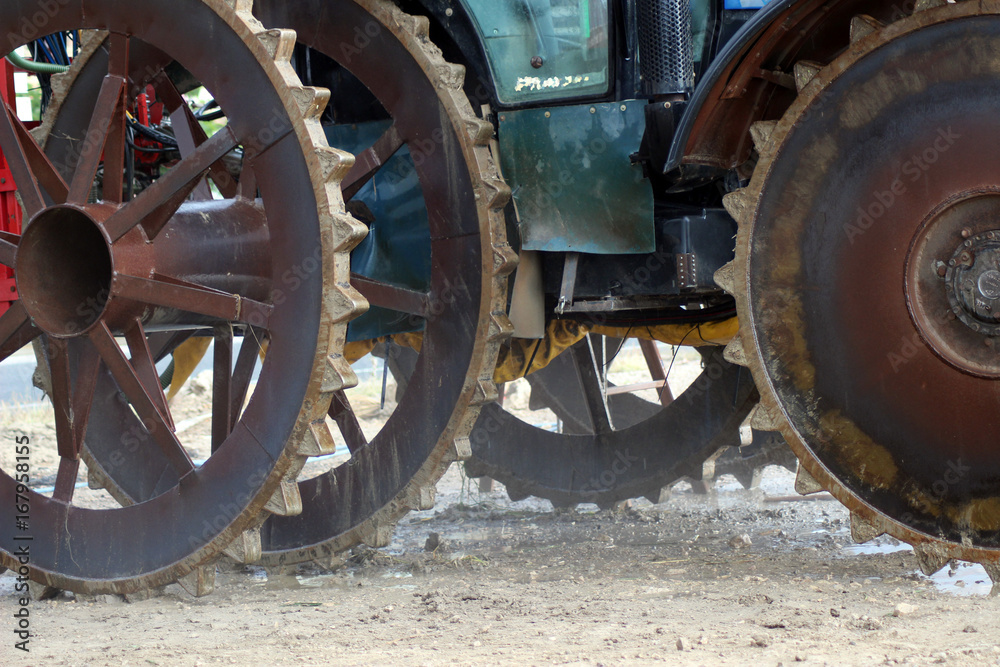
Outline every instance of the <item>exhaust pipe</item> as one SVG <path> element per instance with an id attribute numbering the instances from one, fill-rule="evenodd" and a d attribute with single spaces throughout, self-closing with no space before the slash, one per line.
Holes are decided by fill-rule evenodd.
<path id="1" fill-rule="evenodd" d="M 690 93 L 694 85 L 694 74 L 692 48 L 691 15 L 689 0 L 637 0 L 640 69 L 643 81 L 643 89 L 646 94 L 655 97 Z"/>

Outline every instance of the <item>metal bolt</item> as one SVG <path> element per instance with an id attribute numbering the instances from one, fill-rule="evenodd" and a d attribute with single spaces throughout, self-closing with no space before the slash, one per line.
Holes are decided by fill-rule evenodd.
<path id="1" fill-rule="evenodd" d="M 536 69 L 540 69 L 543 66 L 544 62 L 543 58 L 540 56 L 536 56 L 531 58 L 531 66 Z"/>
<path id="2" fill-rule="evenodd" d="M 623 103 L 620 107 L 620 109 L 623 113 L 624 112 L 627 110 L 627 106 L 624 104 Z"/>
<path id="3" fill-rule="evenodd" d="M 992 348 L 994 345 L 994 340 L 991 338 L 987 338 L 984 342 L 986 346 Z"/>
<path id="4" fill-rule="evenodd" d="M 946 276 L 947 272 L 947 267 L 942 263 L 941 262 L 937 268 L 937 275 L 942 278 Z"/>
<path id="5" fill-rule="evenodd" d="M 590 109 L 590 113 L 592 114 L 596 114 L 596 107 L 591 107 Z"/>
<path id="6" fill-rule="evenodd" d="M 452 17 L 454 13 L 454 11 L 452 8 L 448 8 L 447 10 L 446 8 L 445 15 L 448 17 Z"/>
<path id="7" fill-rule="evenodd" d="M 672 104 L 671 102 L 664 102 L 664 108 L 667 109 L 671 108 Z"/>
<path id="8" fill-rule="evenodd" d="M 546 111 L 544 115 L 546 118 L 550 118 L 551 116 L 551 112 L 547 111 Z"/>
<path id="9" fill-rule="evenodd" d="M 970 228 L 966 227 L 961 232 L 961 236 L 964 238 L 969 238 L 972 234 L 972 232 Z"/>
<path id="10" fill-rule="evenodd" d="M 956 260 L 952 259 L 950 259 L 948 265 L 951 267 L 955 267 L 957 264 Z M 501 119 L 503 119 L 502 116 Z"/>
<path id="11" fill-rule="evenodd" d="M 506 120 L 506 116 L 504 115 L 500 115 L 500 121 L 502 121 L 502 122 Z"/>
<path id="12" fill-rule="evenodd" d="M 971 247 L 972 243 L 972 241 L 971 240 L 967 240 L 963 245 L 966 247 Z"/>

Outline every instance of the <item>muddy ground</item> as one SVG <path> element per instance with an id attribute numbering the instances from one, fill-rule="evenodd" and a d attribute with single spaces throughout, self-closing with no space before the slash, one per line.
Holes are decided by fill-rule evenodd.
<path id="1" fill-rule="evenodd" d="M 806 500 L 794 496 L 792 473 L 769 467 L 760 490 L 745 492 L 730 476 L 719 479 L 710 495 L 697 495 L 683 482 L 667 502 L 655 506 L 642 499 L 620 512 L 600 512 L 593 505 L 555 512 L 546 500 L 509 501 L 501 485 L 485 493 L 456 466 L 440 482 L 437 508 L 405 517 L 390 548 L 354 550 L 333 570 L 313 565 L 281 572 L 241 566 L 224 566 L 213 595 L 196 600 L 173 584 L 147 600 L 63 595 L 51 601 L 31 602 L 31 653 L 15 651 L 15 581 L 9 573 L 0 576 L 0 666 L 98 665 L 557 664 L 606 665 L 664 663 L 682 665 L 757 665 L 1000 664 L 1000 598 L 989 597 L 990 582 L 980 566 L 959 565 L 928 578 L 919 573 L 911 551 L 887 538 L 859 548 L 851 545 L 846 511 L 827 496 Z M 190 384 L 173 408 L 194 457 L 207 451 L 208 376 Z M 54 439 L 44 407 L 0 410 L 0 427 L 7 436 L 26 432 L 36 443 Z M 351 396 L 367 430 L 377 428 L 391 410 L 392 385 L 383 408 L 377 373 L 375 387 Z M 37 488 L 54 481 L 56 454 L 40 449 L 34 462 Z M 513 388 L 506 405 L 543 425 L 555 419 L 547 410 L 528 415 L 526 395 Z M 94 508 L 114 504 L 107 493 L 81 488 L 75 501 Z"/>
<path id="2" fill-rule="evenodd" d="M 884 539 L 863 549 L 851 548 L 845 511 L 832 500 L 773 502 L 792 494 L 792 474 L 771 467 L 759 492 L 747 492 L 724 478 L 710 496 L 698 496 L 682 485 L 668 502 L 655 507 L 642 500 L 626 511 L 611 513 L 584 506 L 575 511 L 554 511 L 543 501 L 508 502 L 502 489 L 482 494 L 454 468 L 442 482 L 439 508 L 405 518 L 391 547 L 381 550 L 358 549 L 335 571 L 306 567 L 282 573 L 241 567 L 222 572 L 214 595 L 194 600 L 174 584 L 152 599 L 128 603 L 116 597 L 76 598 L 71 595 L 32 604 L 31 654 L 14 652 L 11 632 L 4 632 L 0 661 L 2 665 L 429 664 L 642 664 L 656 661 L 679 665 L 902 664 L 994 665 L 1000 658 L 999 599 L 987 596 L 989 581 L 980 567 L 962 566 L 929 579 L 917 573 L 913 554 Z M 0 576 L 0 615 L 13 630 L 13 578 Z M 426 551 L 432 533 L 441 539 L 436 551 Z"/>

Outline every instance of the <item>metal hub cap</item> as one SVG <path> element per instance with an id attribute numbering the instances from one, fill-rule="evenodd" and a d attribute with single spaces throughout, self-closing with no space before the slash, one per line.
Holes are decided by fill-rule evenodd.
<path id="1" fill-rule="evenodd" d="M 981 377 L 1000 377 L 1000 360 L 994 347 L 994 336 L 1000 335 L 1000 301 L 990 294 L 1000 295 L 1000 273 L 997 262 L 1000 257 L 1000 232 L 991 229 L 1000 213 L 1000 194 L 978 190 L 960 194 L 933 210 L 917 229 L 906 258 L 905 283 L 907 308 L 921 339 L 937 356 L 962 372 Z"/>
<path id="2" fill-rule="evenodd" d="M 1000 232 L 990 231 L 970 239 L 961 244 L 950 261 L 946 277 L 953 312 L 974 331 L 994 336 L 1000 334 L 1000 273 L 997 269 L 1000 263 Z"/>
<path id="3" fill-rule="evenodd" d="M 1000 377 L 1000 360 L 993 339 L 1000 334 L 1000 231 L 993 228 L 1000 211 L 1000 194 L 978 188 L 951 198 L 931 212 L 917 229 L 906 259 L 905 282 L 907 304 L 911 318 L 921 338 L 939 358 L 963 372 L 975 376 L 991 378 Z"/>

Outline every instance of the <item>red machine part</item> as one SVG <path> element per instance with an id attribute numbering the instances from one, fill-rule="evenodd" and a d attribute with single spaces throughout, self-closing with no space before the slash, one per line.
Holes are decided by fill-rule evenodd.
<path id="1" fill-rule="evenodd" d="M 150 100 L 156 100 L 156 92 L 152 85 L 148 85 L 144 93 L 138 96 L 136 106 L 136 121 L 146 127 L 155 127 L 161 125 L 163 120 L 164 106 L 162 102 L 150 103 Z M 150 152 L 137 151 L 135 159 L 140 164 L 148 166 L 155 166 L 160 162 L 160 156 L 155 151 L 165 148 L 162 144 L 142 136 L 136 136 L 134 142 L 137 147 L 151 149 Z"/>
<path id="2" fill-rule="evenodd" d="M 0 232 L 20 235 L 22 230 L 22 211 L 15 196 L 16 186 L 7 161 L 0 151 Z M 14 83 L 14 73 L 16 68 L 5 59 L 0 59 L 0 97 L 10 113 L 16 113 L 16 97 Z M 7 311 L 11 303 L 19 299 L 12 268 L 0 266 L 0 316 Z"/>

